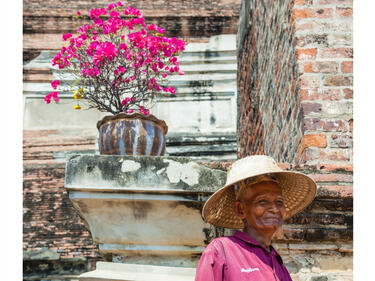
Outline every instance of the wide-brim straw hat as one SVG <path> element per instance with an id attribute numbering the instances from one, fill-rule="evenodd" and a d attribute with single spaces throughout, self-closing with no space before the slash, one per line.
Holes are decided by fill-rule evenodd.
<path id="1" fill-rule="evenodd" d="M 234 186 L 238 183 L 244 180 L 262 175 L 269 175 L 276 179 L 281 188 L 284 199 L 284 204 L 286 208 L 286 215 L 285 219 L 289 218 L 301 211 L 312 202 L 316 195 L 317 187 L 315 181 L 308 176 L 298 172 L 286 171 L 282 170 L 271 157 L 263 155 L 255 155 L 246 157 L 236 161 L 232 164 L 231 168 L 227 175 L 227 180 L 225 186 L 215 192 L 206 202 L 202 211 L 203 218 L 208 222 L 216 226 L 235 229 L 242 229 L 244 226 L 242 219 L 235 214 L 234 209 L 234 204 L 236 197 Z"/>

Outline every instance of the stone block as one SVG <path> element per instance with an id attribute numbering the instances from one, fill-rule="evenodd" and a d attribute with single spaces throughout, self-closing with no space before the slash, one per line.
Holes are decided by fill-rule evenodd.
<path id="1" fill-rule="evenodd" d="M 148 280 L 153 281 L 194 281 L 196 268 L 184 268 L 161 266 L 142 265 L 134 264 L 123 264 L 104 262 L 98 262 L 96 270 L 85 273 L 79 276 L 78 280 L 81 281 L 140 281 Z"/>

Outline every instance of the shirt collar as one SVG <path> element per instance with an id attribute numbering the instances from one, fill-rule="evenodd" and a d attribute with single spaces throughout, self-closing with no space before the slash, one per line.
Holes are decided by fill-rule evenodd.
<path id="1" fill-rule="evenodd" d="M 234 237 L 235 237 L 247 243 L 261 248 L 266 252 L 270 253 L 276 257 L 281 265 L 283 265 L 283 261 L 281 257 L 277 252 L 271 244 L 270 246 L 270 250 L 265 248 L 251 236 L 248 234 L 242 231 L 236 231 L 234 235 Z"/>

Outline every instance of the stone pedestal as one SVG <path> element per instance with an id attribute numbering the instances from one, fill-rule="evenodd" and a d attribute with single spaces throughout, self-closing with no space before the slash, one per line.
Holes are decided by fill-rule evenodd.
<path id="1" fill-rule="evenodd" d="M 187 267 L 194 268 L 198 261 L 199 255 L 210 240 L 221 231 L 203 222 L 201 212 L 204 203 L 210 194 L 225 184 L 226 173 L 219 170 L 213 170 L 181 157 L 149 157 L 86 155 L 75 155 L 67 161 L 65 186 L 73 205 L 85 222 L 93 238 L 105 260 L 129 264 Z"/>
<path id="2" fill-rule="evenodd" d="M 130 264 L 124 264 L 105 262 L 98 262 L 96 270 L 91 272 L 85 273 L 79 277 L 79 281 L 117 281 L 119 280 L 136 281 L 193 281 L 195 277 L 196 268 L 185 268 L 161 266 Z"/>

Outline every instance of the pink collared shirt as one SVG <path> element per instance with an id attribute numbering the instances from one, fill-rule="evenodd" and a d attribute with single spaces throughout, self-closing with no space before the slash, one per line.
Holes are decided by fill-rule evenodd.
<path id="1" fill-rule="evenodd" d="M 213 240 L 205 249 L 198 264 L 196 274 L 195 281 L 242 281 L 246 280 L 267 281 L 292 281 L 292 280 L 280 256 L 272 246 L 267 250 L 249 235 L 241 231 L 237 231 L 234 236 L 220 237 Z"/>

